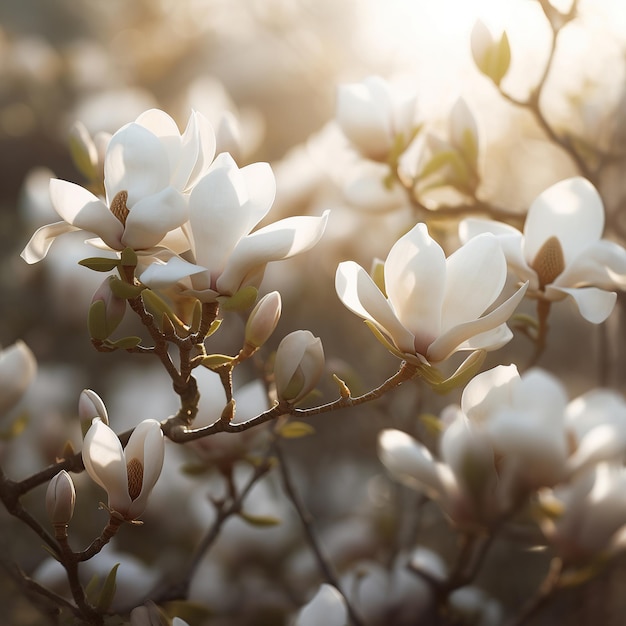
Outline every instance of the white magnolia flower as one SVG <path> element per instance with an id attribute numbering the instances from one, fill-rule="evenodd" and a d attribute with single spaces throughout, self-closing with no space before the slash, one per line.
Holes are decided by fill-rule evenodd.
<path id="1" fill-rule="evenodd" d="M 145 510 L 148 498 L 158 479 L 163 465 L 164 453 L 164 441 L 159 422 L 151 419 L 141 421 L 134 430 L 125 448 L 123 448 L 115 432 L 96 417 L 84 440 L 82 456 L 86 471 L 95 482 L 107 491 L 109 509 L 118 513 L 126 520 L 134 520 Z"/>
<path id="2" fill-rule="evenodd" d="M 616 300 L 614 289 L 626 289 L 626 250 L 617 244 L 601 238 L 604 227 L 604 208 L 598 192 L 586 179 L 575 177 L 560 182 L 547 189 L 536 198 L 528 211 L 523 234 L 513 227 L 495 221 L 469 218 L 460 224 L 460 236 L 463 242 L 485 232 L 494 234 L 502 246 L 510 268 L 521 281 L 529 281 L 528 296 L 557 302 L 568 297 L 573 299 L 583 317 L 593 323 L 601 323 L 610 315 Z"/>
<path id="3" fill-rule="evenodd" d="M 561 557 L 568 563 L 579 563 L 591 560 L 600 556 L 609 556 L 626 547 L 626 468 L 620 463 L 602 462 L 577 475 L 571 483 L 542 494 L 543 501 L 549 510 L 557 513 L 546 517 L 542 523 L 544 532 Z"/>
<path id="4" fill-rule="evenodd" d="M 379 456 L 385 466 L 395 478 L 425 493 L 438 501 L 448 516 L 458 525 L 490 524 L 520 504 L 533 490 L 557 484 L 566 475 L 567 439 L 564 424 L 566 401 L 565 392 L 556 380 L 540 370 L 532 370 L 520 377 L 515 366 L 500 366 L 474 377 L 464 390 L 460 407 L 447 407 L 441 419 L 447 424 L 439 443 L 439 459 L 435 459 L 427 448 L 407 434 L 393 429 L 383 431 L 379 438 Z"/>
<path id="5" fill-rule="evenodd" d="M 495 237 L 488 235 L 473 239 L 446 259 L 443 250 L 429 235 L 426 225 L 420 223 L 397 241 L 391 249 L 384 264 L 384 294 L 360 265 L 350 261 L 341 263 L 336 272 L 336 291 L 346 307 L 373 325 L 389 343 L 389 347 L 397 356 L 417 364 L 441 362 L 457 351 L 494 350 L 508 342 L 513 336 L 506 323 L 525 293 L 524 285 L 513 296 L 486 314 L 500 295 L 506 280 L 506 262 Z"/>
<path id="6" fill-rule="evenodd" d="M 186 292 L 205 302 L 214 301 L 218 295 L 233 295 L 243 287 L 250 285 L 259 287 L 267 263 L 284 259 L 308 250 L 318 242 L 325 229 L 328 212 L 319 217 L 300 216 L 283 219 L 251 233 L 252 229 L 266 216 L 273 202 L 276 188 L 273 172 L 268 163 L 255 163 L 240 169 L 229 154 L 223 152 L 215 160 L 209 171 L 192 190 L 189 201 L 189 235 L 192 247 L 187 260 L 174 255 L 165 262 L 156 261 L 139 276 L 142 282 L 155 289 L 178 285 Z"/>
<path id="7" fill-rule="evenodd" d="M 346 626 L 348 623 L 348 615 L 345 600 L 339 591 L 334 587 L 328 584 L 322 584 L 316 594 L 310 602 L 302 608 L 295 622 L 295 626 L 315 626 L 321 624 L 328 626 Z"/>
<path id="8" fill-rule="evenodd" d="M 297 330 L 284 337 L 277 348 L 274 367 L 274 373 L 278 398 L 295 404 L 314 389 L 323 373 L 325 364 L 322 344 L 320 339 L 313 336 L 309 330 Z"/>
<path id="9" fill-rule="evenodd" d="M 30 348 L 23 341 L 19 340 L 5 349 L 0 349 L 0 416 L 7 412 L 17 404 L 28 388 L 35 376 L 37 369 L 37 362 Z"/>
<path id="10" fill-rule="evenodd" d="M 50 193 L 53 206 L 63 221 L 44 226 L 36 231 L 22 253 L 22 257 L 29 263 L 34 263 L 45 257 L 50 246 L 56 237 L 67 232 L 82 230 L 94 234 L 99 240 L 98 244 L 118 251 L 128 247 L 145 252 L 159 245 L 165 245 L 177 251 L 188 249 L 188 242 L 178 230 L 188 219 L 186 194 L 207 169 L 213 159 L 215 148 L 215 138 L 213 130 L 206 119 L 198 113 L 193 112 L 182 136 L 171 117 L 162 111 L 152 109 L 142 114 L 136 121 L 121 128 L 109 140 L 104 161 L 104 174 L 105 198 L 98 197 L 83 187 L 67 181 L 56 179 L 50 180 Z"/>
<path id="11" fill-rule="evenodd" d="M 62 470 L 50 480 L 47 490 L 45 503 L 48 516 L 51 521 L 54 525 L 61 524 L 68 524 L 72 517 L 74 512 L 76 496 L 74 484 L 69 474 L 64 470 Z"/>
<path id="12" fill-rule="evenodd" d="M 387 82 L 380 77 L 372 76 L 359 83 L 341 85 L 338 91 L 336 113 L 336 119 L 342 131 L 355 148 L 364 156 L 370 159 L 384 161 L 396 143 L 398 136 L 402 136 L 405 144 L 412 136 L 416 128 L 415 116 L 416 98 L 414 94 L 402 97 L 394 97 Z"/>

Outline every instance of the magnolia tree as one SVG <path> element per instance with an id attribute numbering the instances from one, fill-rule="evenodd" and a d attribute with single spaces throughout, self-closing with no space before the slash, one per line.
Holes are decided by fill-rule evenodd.
<path id="1" fill-rule="evenodd" d="M 56 461 L 21 478 L 2 470 L 0 496 L 13 534 L 38 545 L 29 563 L 2 561 L 6 571 L 50 623 L 112 625 L 272 623 L 297 625 L 524 624 L 547 613 L 564 588 L 591 585 L 626 543 L 626 400 L 606 385 L 573 395 L 563 371 L 546 369 L 552 328 L 578 316 L 589 334 L 609 319 L 626 284 L 626 252 L 615 224 L 606 229 L 602 186 L 604 168 L 622 157 L 550 124 L 541 103 L 560 33 L 576 16 L 576 2 L 567 14 L 541 2 L 554 42 L 543 73 L 527 99 L 519 99 L 502 88 L 512 54 L 506 34 L 494 35 L 479 21 L 472 32 L 471 49 L 476 66 L 505 100 L 525 110 L 578 171 L 546 188 L 521 212 L 484 200 L 480 187 L 488 165 L 477 119 L 462 98 L 451 108 L 445 138 L 416 114 L 416 94 L 400 95 L 380 76 L 339 86 L 333 130 L 353 164 L 347 196 L 404 216 L 384 261 L 369 257 L 370 271 L 344 256 L 336 268 L 334 289 L 347 314 L 332 324 L 354 323 L 341 338 L 361 360 L 326 363 L 322 341 L 306 328 L 280 333 L 285 295 L 272 286 L 298 290 L 298 300 L 335 298 L 330 282 L 324 294 L 313 293 L 311 272 L 299 265 L 290 284 L 267 267 L 333 244 L 326 229 L 333 212 L 272 218 L 277 182 L 269 163 L 240 164 L 242 151 L 232 119 L 217 131 L 204 115 L 193 111 L 182 133 L 170 114 L 152 108 L 111 135 L 92 135 L 75 125 L 70 147 L 83 184 L 51 178 L 49 199 L 60 220 L 37 229 L 21 254 L 27 264 L 43 263 L 62 240 L 78 236 L 94 250 L 79 265 L 105 275 L 85 314 L 91 343 L 107 369 L 111 353 L 162 367 L 160 383 L 130 377 L 136 403 L 122 429 L 94 384 L 80 393 L 65 445 L 54 450 Z M 333 440 L 339 412 L 349 420 L 366 406 L 382 406 L 366 445 L 378 456 L 375 473 L 330 467 L 322 483 L 304 493 L 303 479 Z M 5 417 L 3 459 L 26 438 L 20 402 L 36 373 L 36 358 L 22 340 L 0 352 L 0 411 Z M 356 371 L 373 361 L 398 366 L 368 390 Z M 364 509 L 349 493 L 366 485 L 378 504 Z M 177 400 L 173 413 L 162 399 L 164 393 Z M 324 506 L 341 512 L 330 525 Z M 362 319 L 372 335 L 357 334 Z M 578 359 L 589 361 L 582 343 Z M 307 447 L 292 448 L 304 436 Z M 410 416 L 400 424 L 393 413 Z M 517 575 L 515 558 L 526 571 Z"/>

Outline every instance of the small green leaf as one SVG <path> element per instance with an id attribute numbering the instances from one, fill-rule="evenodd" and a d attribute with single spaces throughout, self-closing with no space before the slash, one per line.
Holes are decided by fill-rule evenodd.
<path id="1" fill-rule="evenodd" d="M 187 463 L 180 466 L 180 471 L 184 474 L 190 476 L 197 476 L 205 474 L 211 469 L 208 465 L 199 463 Z"/>
<path id="2" fill-rule="evenodd" d="M 457 387 L 467 384 L 479 371 L 486 357 L 486 350 L 476 350 L 470 354 L 467 358 L 451 376 L 442 382 L 435 384 L 431 384 L 432 389 L 440 394 L 445 394 Z"/>
<path id="3" fill-rule="evenodd" d="M 99 576 L 96 574 L 94 574 L 85 588 L 85 594 L 87 598 L 91 604 L 95 604 L 95 600 L 97 592 L 99 585 Z"/>
<path id="4" fill-rule="evenodd" d="M 97 257 L 92 257 L 81 260 L 77 263 L 80 265 L 86 267 L 95 271 L 104 272 L 108 272 L 118 267 L 120 263 L 118 259 L 105 258 Z"/>
<path id="5" fill-rule="evenodd" d="M 224 296 L 217 297 L 223 310 L 230 311 L 241 311 L 246 310 L 253 306 L 258 296 L 258 290 L 254 287 L 249 285 L 241 289 L 233 295 L 228 297 Z"/>
<path id="6" fill-rule="evenodd" d="M 418 416 L 419 421 L 423 424 L 428 432 L 434 435 L 440 434 L 443 430 L 443 425 L 440 418 L 434 414 L 428 413 L 423 413 Z"/>
<path id="7" fill-rule="evenodd" d="M 240 517 L 249 524 L 253 526 L 260 527 L 269 527 L 278 525 L 282 523 L 280 519 L 273 516 L 267 515 L 254 515 L 241 511 L 239 514 Z"/>
<path id="8" fill-rule="evenodd" d="M 128 247 L 122 251 L 120 260 L 122 266 L 127 267 L 136 267 L 138 260 L 136 252 L 132 248 Z"/>
<path id="9" fill-rule="evenodd" d="M 118 568 L 120 564 L 118 562 L 110 571 L 102 587 L 96 607 L 99 612 L 105 612 L 109 609 L 114 597 L 116 589 L 116 576 Z"/>
<path id="10" fill-rule="evenodd" d="M 106 309 L 106 303 L 102 300 L 96 300 L 91 305 L 89 309 L 87 322 L 89 335 L 92 339 L 101 340 L 101 341 L 107 339 L 109 335 L 109 326 L 107 322 Z"/>
<path id="11" fill-rule="evenodd" d="M 201 364 L 205 367 L 209 369 L 215 369 L 227 364 L 231 363 L 237 357 L 232 357 L 227 355 L 217 354 L 213 354 L 207 356 L 203 358 Z"/>
<path id="12" fill-rule="evenodd" d="M 142 341 L 140 337 L 130 336 L 119 339 L 115 341 L 107 341 L 107 344 L 114 348 L 126 350 L 131 349 L 139 345 Z"/>
<path id="13" fill-rule="evenodd" d="M 142 285 L 133 285 L 116 277 L 110 277 L 109 285 L 113 294 L 119 298 L 126 299 L 134 298 L 140 295 L 146 287 Z"/>
<path id="14" fill-rule="evenodd" d="M 280 426 L 276 430 L 276 434 L 281 437 L 289 439 L 304 437 L 315 433 L 315 429 L 308 423 L 297 421 L 289 421 Z"/>
<path id="15" fill-rule="evenodd" d="M 17 416 L 17 417 L 11 424 L 7 429 L 0 431 L 0 441 L 11 441 L 20 435 L 25 429 L 28 424 L 29 420 L 28 414 L 25 412 Z"/>
<path id="16" fill-rule="evenodd" d="M 222 324 L 222 320 L 220 319 L 215 319 L 210 325 L 207 334 L 207 338 L 214 334 L 219 328 Z"/>
<path id="17" fill-rule="evenodd" d="M 193 307 L 192 314 L 192 320 L 190 326 L 190 330 L 194 333 L 198 332 L 201 324 L 202 318 L 202 306 L 199 300 L 195 300 Z"/>

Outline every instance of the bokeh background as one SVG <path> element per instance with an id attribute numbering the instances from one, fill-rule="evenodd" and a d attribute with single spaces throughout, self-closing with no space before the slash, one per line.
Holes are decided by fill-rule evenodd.
<path id="1" fill-rule="evenodd" d="M 328 231 L 318 247 L 302 257 L 269 269 L 263 288 L 281 290 L 285 310 L 272 347 L 285 333 L 304 327 L 323 339 L 329 369 L 349 381 L 355 394 L 377 385 L 395 371 L 396 362 L 338 302 L 332 284 L 337 262 L 353 258 L 367 268 L 374 257 L 384 258 L 391 244 L 415 222 L 411 209 L 401 204 L 392 210 L 354 201 L 348 191 L 355 160 L 333 123 L 337 85 L 380 74 L 398 88 L 417 92 L 418 120 L 436 132 L 445 128 L 449 110 L 460 95 L 467 101 L 481 129 L 482 199 L 522 213 L 537 194 L 554 182 L 578 173 L 569 155 L 549 141 L 529 113 L 506 102 L 472 64 L 469 33 L 478 18 L 494 29 L 507 29 L 513 60 L 503 86 L 513 95 L 523 99 L 538 81 L 549 53 L 550 31 L 540 4 L 534 0 L 226 0 L 2 0 L 0 12 L 0 346 L 23 338 L 39 359 L 39 376 L 21 408 L 30 417 L 23 441 L 3 446 L 2 459 L 13 477 L 20 478 L 54 460 L 66 439 L 76 438 L 76 406 L 81 388 L 94 388 L 109 406 L 112 425 L 123 430 L 147 416 L 162 419 L 177 408 L 161 372 L 136 355 L 98 354 L 90 346 L 85 321 L 91 295 L 103 278 L 75 264 L 90 253 L 78 237 L 57 241 L 45 262 L 30 267 L 18 257 L 35 227 L 56 220 L 47 200 L 47 182 L 51 176 L 82 182 L 69 156 L 67 135 L 74 121 L 82 121 L 90 132 L 114 131 L 150 107 L 163 108 L 183 127 L 193 107 L 217 124 L 225 111 L 234 116 L 241 131 L 240 166 L 260 159 L 272 163 L 279 190 L 271 219 L 332 210 Z M 441 533 L 438 514 L 384 478 L 375 453 L 376 434 L 382 427 L 418 428 L 420 412 L 436 413 L 456 396 L 443 399 L 421 389 L 409 387 L 355 413 L 330 414 L 315 421 L 316 436 L 289 444 L 294 474 L 339 567 L 367 558 L 388 565 L 398 553 L 423 542 L 447 557 L 454 553 L 454 541 Z M 626 230 L 624 156 L 626 133 L 626 9 L 621 0 L 580 0 L 579 17 L 563 29 L 540 105 L 557 132 L 566 132 L 613 155 L 602 166 L 597 181 L 607 209 L 607 236 L 623 244 Z M 306 600 L 317 578 L 300 549 L 293 519 L 280 530 L 232 529 L 205 568 L 206 587 L 198 583 L 197 596 L 218 607 L 212 624 L 279 623 Z M 623 297 L 603 328 L 590 327 L 565 309 L 556 313 L 543 365 L 561 376 L 573 396 L 601 383 L 625 391 Z M 193 522 L 153 524 L 140 539 L 120 539 L 117 550 L 134 550 L 144 570 L 135 577 L 150 580 L 163 570 L 173 576 L 210 514 L 205 493 L 220 487 L 218 478 L 171 488 L 200 493 L 205 508 L 195 512 Z M 506 607 L 515 607 L 531 592 L 545 563 L 510 540 L 497 548 L 485 578 Z M 619 564 L 580 596 L 568 596 L 539 623 L 551 624 L 558 613 L 575 623 L 619 624 Z M 1 547 L 28 571 L 35 571 L 46 556 L 27 533 L 1 517 L 13 539 Z M 0 606 L 11 624 L 39 624 L 42 617 L 7 584 Z M 507 349 L 489 357 L 487 366 L 527 358 L 531 350 L 525 337 L 516 337 Z M 235 318 L 216 341 L 216 351 L 235 350 L 243 321 Z M 274 496 L 255 498 L 290 519 L 289 507 Z M 84 504 L 83 538 L 102 520 Z M 147 520 L 173 517 L 165 494 Z M 320 387 L 320 400 L 336 395 L 328 374 Z M 235 588 L 228 601 L 207 589 Z M 254 379 L 254 371 L 244 371 L 236 383 L 241 386 Z M 28 503 L 37 509 L 44 493 L 36 490 Z M 514 558 L 517 572 L 497 578 Z M 553 6 L 566 11 L 572 2 L 554 0 Z M 295 571 L 306 583 L 286 584 Z"/>

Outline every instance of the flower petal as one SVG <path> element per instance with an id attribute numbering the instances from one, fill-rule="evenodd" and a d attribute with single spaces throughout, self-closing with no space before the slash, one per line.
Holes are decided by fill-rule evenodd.
<path id="1" fill-rule="evenodd" d="M 549 298 L 554 292 L 566 294 L 571 297 L 574 301 L 584 319 L 595 324 L 599 324 L 605 321 L 611 313 L 614 307 L 618 294 L 593 287 L 570 288 L 551 286 L 547 286 L 546 290 L 546 294 Z"/>
<path id="2" fill-rule="evenodd" d="M 467 385 L 463 391 L 461 401 L 462 410 L 473 422 L 478 423 L 484 422 L 492 412 L 500 406 L 510 404 L 512 400 L 512 389 L 518 382 L 520 377 L 516 365 L 505 366 L 501 365 L 475 376 Z"/>
<path id="3" fill-rule="evenodd" d="M 500 294 L 506 281 L 507 269 L 506 261 L 496 237 L 488 233 L 484 233 L 473 238 L 454 252 L 446 261 L 446 275 L 445 294 L 443 302 L 441 331 L 443 332 L 462 323 L 476 319 L 495 301 Z"/>
<path id="4" fill-rule="evenodd" d="M 73 183 L 58 179 L 50 179 L 50 195 L 52 204 L 59 215 L 68 223 L 80 229 L 96 234 L 107 244 L 115 249 L 120 249 L 120 238 L 123 232 L 123 225 L 111 212 L 106 204 L 90 192 L 82 187 Z"/>
<path id="5" fill-rule="evenodd" d="M 93 480 L 107 491 L 109 499 L 109 507 L 122 513 L 126 512 L 131 502 L 128 492 L 128 482 L 125 458 L 120 441 L 114 431 L 104 424 L 99 418 L 95 418 L 85 437 L 83 445 L 82 456 L 86 471 Z"/>
<path id="6" fill-rule="evenodd" d="M 188 262 L 174 255 L 164 263 L 159 261 L 150 264 L 144 272 L 139 277 L 141 282 L 153 289 L 164 289 L 173 285 L 185 278 L 206 271 L 203 267 Z"/>
<path id="7" fill-rule="evenodd" d="M 364 319 L 371 321 L 391 338 L 400 351 L 411 354 L 415 351 L 414 337 L 398 320 L 390 305 L 372 279 L 356 262 L 348 261 L 340 263 L 337 269 L 335 283 L 336 292 L 344 305 L 354 313 Z"/>
<path id="8" fill-rule="evenodd" d="M 442 361 L 459 349 L 462 344 L 472 338 L 495 328 L 506 322 L 511 316 L 526 292 L 529 283 L 525 283 L 515 294 L 488 314 L 475 320 L 463 323 L 450 329 L 435 340 L 428 349 L 427 358 L 432 362 Z M 493 346 L 482 346 L 483 349 L 497 349 Z"/>
<path id="9" fill-rule="evenodd" d="M 183 158 L 187 163 L 191 163 L 191 156 L 194 155 L 193 166 L 187 175 L 186 188 L 190 190 L 208 170 L 215 156 L 216 148 L 216 135 L 212 125 L 205 116 L 193 110 L 187 126 L 182 137 L 182 142 Z M 180 171 L 187 169 L 180 166 Z"/>
<path id="10" fill-rule="evenodd" d="M 233 294 L 243 286 L 247 276 L 256 270 L 264 268 L 268 262 L 285 259 L 310 249 L 319 241 L 325 230 L 329 212 L 327 210 L 321 217 L 305 216 L 298 216 L 284 219 L 264 227 L 240 240 L 233 251 L 222 274 L 217 280 L 217 290 L 224 294 Z"/>
<path id="11" fill-rule="evenodd" d="M 604 209 L 601 198 L 594 186 L 583 177 L 574 177 L 555 184 L 539 195 L 530 206 L 524 228 L 526 261 L 531 264 L 539 250 L 550 237 L 557 237 L 561 245 L 566 267 L 588 245 L 600 239 L 604 226 Z"/>
<path id="12" fill-rule="evenodd" d="M 133 205 L 128 215 L 122 239 L 123 244 L 137 250 L 141 250 L 155 246 L 161 242 L 167 233 L 181 226 L 188 219 L 187 203 L 183 195 L 172 186 L 168 186 L 159 192 L 141 199 Z"/>
<path id="13" fill-rule="evenodd" d="M 47 254 L 49 249 L 56 238 L 64 233 L 75 231 L 81 229 L 66 223 L 64 220 L 43 226 L 36 230 L 20 255 L 27 263 L 31 264 L 41 261 Z"/>
<path id="14" fill-rule="evenodd" d="M 112 136 L 107 148 L 104 167 L 105 185 L 108 201 L 112 200 L 119 191 L 128 191 L 127 203 L 130 208 L 141 199 L 158 192 L 168 185 L 170 180 L 170 164 L 168 152 L 159 138 L 141 124 L 132 123 L 123 127 Z"/>
<path id="15" fill-rule="evenodd" d="M 384 268 L 385 286 L 389 300 L 401 324 L 415 336 L 415 350 L 424 355 L 431 342 L 441 333 L 441 313 L 446 281 L 446 266 L 445 255 L 442 249 L 430 236 L 426 224 L 419 223 L 395 243 L 388 254 Z"/>

